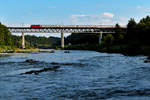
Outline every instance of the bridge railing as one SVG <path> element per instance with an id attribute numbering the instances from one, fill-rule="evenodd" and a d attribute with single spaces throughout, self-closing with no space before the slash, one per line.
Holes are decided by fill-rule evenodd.
<path id="1" fill-rule="evenodd" d="M 40 27 L 43 28 L 115 28 L 115 26 L 113 25 L 40 25 L 39 29 Z M 9 28 L 34 28 L 29 26 L 27 27 L 20 27 L 22 26 L 16 27 L 17 26 L 13 27 L 10 26 Z M 119 26 L 122 28 L 126 28 L 126 26 Z"/>

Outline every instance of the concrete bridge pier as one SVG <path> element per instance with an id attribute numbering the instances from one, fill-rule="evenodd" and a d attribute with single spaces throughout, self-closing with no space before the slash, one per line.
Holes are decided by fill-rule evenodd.
<path id="1" fill-rule="evenodd" d="M 25 39 L 24 32 L 22 32 L 22 48 L 25 49 Z"/>
<path id="2" fill-rule="evenodd" d="M 104 32 L 100 32 L 99 39 L 99 44 L 101 44 L 102 43 L 103 33 Z"/>
<path id="3" fill-rule="evenodd" d="M 64 49 L 64 33 L 62 31 L 61 36 L 61 48 Z"/>

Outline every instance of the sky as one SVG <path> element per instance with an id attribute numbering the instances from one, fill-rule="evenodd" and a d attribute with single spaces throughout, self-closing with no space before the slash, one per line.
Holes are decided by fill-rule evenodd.
<path id="1" fill-rule="evenodd" d="M 138 21 L 142 18 L 148 15 L 150 15 L 150 0 L 0 0 L 0 22 L 8 26 L 29 26 L 32 24 L 40 24 L 49 25 L 53 24 L 70 25 L 113 25 L 117 23 L 121 25 L 126 25 L 129 19 L 133 18 L 137 21 Z"/>

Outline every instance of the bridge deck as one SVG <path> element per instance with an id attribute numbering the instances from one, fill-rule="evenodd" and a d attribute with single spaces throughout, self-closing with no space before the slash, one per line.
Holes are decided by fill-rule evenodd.
<path id="1" fill-rule="evenodd" d="M 69 26 L 65 25 L 56 25 L 44 26 L 44 25 L 41 27 L 8 27 L 10 31 L 10 32 L 15 33 L 23 33 L 21 32 L 28 33 L 63 33 L 61 32 L 66 33 L 97 33 L 101 32 L 106 33 L 114 33 L 115 31 L 115 26 L 112 26 L 108 25 L 110 26 L 95 25 L 90 25 L 92 26 L 88 25 L 67 25 Z M 124 31 L 126 31 L 126 27 L 122 27 L 120 28 Z"/>

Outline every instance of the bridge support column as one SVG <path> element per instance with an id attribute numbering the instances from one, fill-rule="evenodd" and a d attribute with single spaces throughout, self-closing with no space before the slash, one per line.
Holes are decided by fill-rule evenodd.
<path id="1" fill-rule="evenodd" d="M 103 43 L 102 42 L 103 34 L 104 33 L 100 32 L 99 39 L 99 44 Z"/>
<path id="2" fill-rule="evenodd" d="M 25 39 L 24 32 L 22 32 L 22 48 L 25 49 Z"/>
<path id="3" fill-rule="evenodd" d="M 62 31 L 61 36 L 61 48 L 64 49 L 64 33 Z"/>

